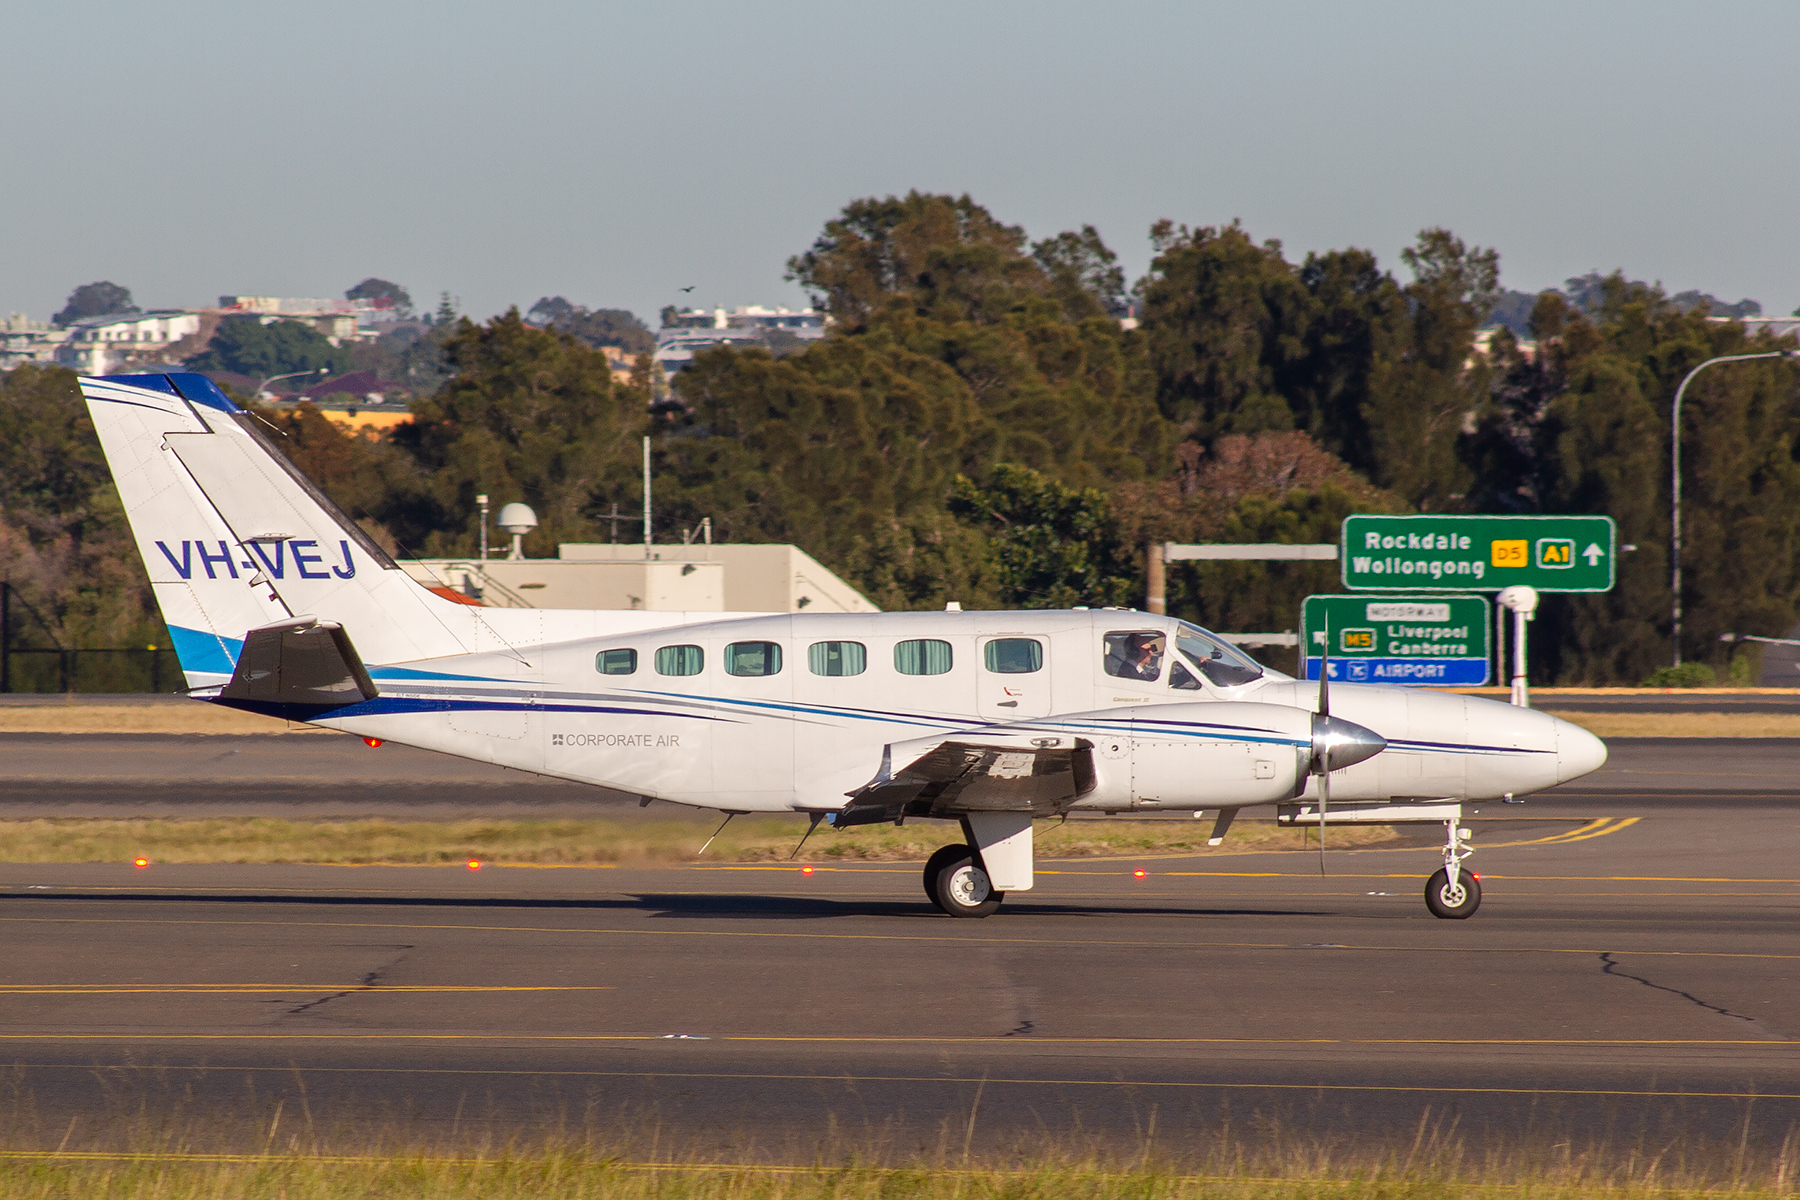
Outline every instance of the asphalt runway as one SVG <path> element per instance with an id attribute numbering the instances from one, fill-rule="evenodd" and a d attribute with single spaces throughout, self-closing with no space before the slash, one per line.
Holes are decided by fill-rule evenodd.
<path id="1" fill-rule="evenodd" d="M 1421 902 L 1432 850 L 1332 851 L 1323 880 L 1313 858 L 1292 853 L 1042 863 L 1037 887 L 983 922 L 946 919 L 925 904 L 915 864 L 629 869 L 0 865 L 0 1082 L 14 1140 L 96 1146 L 140 1135 L 145 1122 L 235 1144 L 299 1126 L 344 1143 L 372 1138 L 444 1145 L 565 1130 L 635 1151 L 736 1160 L 1005 1151 L 1044 1143 L 1192 1149 L 1216 1138 L 1410 1142 L 1422 1122 L 1476 1143 L 1775 1146 L 1800 1122 L 1800 870 L 1795 864 L 1796 753 L 1787 742 L 1617 742 L 1608 768 L 1562 793 L 1484 809 L 1475 819 L 1485 903 L 1472 921 L 1435 921 Z M 355 808 L 342 782 L 325 789 L 290 757 L 286 785 Z M 32 793 L 14 777 L 7 804 L 54 807 L 61 792 Z M 322 739 L 290 738 L 286 755 L 333 755 Z M 193 784 L 187 803 L 210 805 L 208 789 L 249 783 Z M 12 738 L 0 750 L 29 766 L 29 745 Z"/>

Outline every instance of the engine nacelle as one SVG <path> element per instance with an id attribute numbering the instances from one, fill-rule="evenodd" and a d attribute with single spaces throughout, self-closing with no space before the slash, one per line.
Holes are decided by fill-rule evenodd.
<path id="1" fill-rule="evenodd" d="M 1386 744 L 1378 735 L 1355 724 L 1286 705 L 1253 703 L 1200 702 L 1191 704 L 1141 706 L 1057 719 L 1059 726 L 1076 726 L 1088 719 L 1095 771 L 1095 788 L 1074 807 L 1100 810 L 1220 808 L 1276 802 L 1300 795 L 1313 768 L 1329 746 L 1331 768 L 1338 770 L 1376 755 Z"/>

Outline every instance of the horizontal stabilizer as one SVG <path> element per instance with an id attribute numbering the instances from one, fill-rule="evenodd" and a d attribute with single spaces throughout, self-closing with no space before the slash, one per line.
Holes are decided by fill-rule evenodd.
<path id="1" fill-rule="evenodd" d="M 1024 747 L 955 740 L 943 742 L 892 775 L 885 774 L 851 795 L 851 802 L 833 816 L 834 826 L 894 821 L 905 815 L 946 817 L 975 812 L 1020 812 L 1041 816 L 1058 815 L 1095 784 L 1090 743 L 1077 739 L 1072 747 Z"/>
<path id="2" fill-rule="evenodd" d="M 328 711 L 374 699 L 379 693 L 343 627 L 305 616 L 253 629 L 247 633 L 232 676 L 218 698 L 234 707 L 306 721 Z"/>

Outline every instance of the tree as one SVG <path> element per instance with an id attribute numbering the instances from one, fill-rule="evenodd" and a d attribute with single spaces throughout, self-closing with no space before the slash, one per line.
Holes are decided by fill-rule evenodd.
<path id="1" fill-rule="evenodd" d="M 399 317 L 409 316 L 413 307 L 410 296 L 405 288 L 395 283 L 370 276 L 345 292 L 346 300 L 391 300 L 391 309 Z"/>
<path id="2" fill-rule="evenodd" d="M 542 327 L 553 327 L 572 334 L 592 346 L 613 346 L 634 354 L 654 352 L 656 338 L 633 313 L 622 309 L 606 309 L 590 310 L 558 296 L 542 298 L 527 311 L 527 321 Z"/>
<path id="3" fill-rule="evenodd" d="M 1044 272 L 1024 254 L 1025 236 L 1021 228 L 1002 224 L 968 196 L 953 197 L 913 192 L 902 198 L 855 200 L 827 225 L 811 249 L 787 262 L 787 279 L 800 283 L 845 329 L 861 326 L 892 300 L 913 299 L 920 312 L 934 312 L 938 298 L 960 303 L 962 317 L 979 319 L 1005 307 L 1011 295 L 985 296 L 990 290 L 1008 294 L 1018 284 L 1043 290 Z"/>
<path id="4" fill-rule="evenodd" d="M 1055 296 L 1062 301 L 1071 319 L 1079 320 L 1096 312 L 1116 318 L 1124 317 L 1128 310 L 1124 271 L 1118 265 L 1117 256 L 1106 246 L 1093 226 L 1085 224 L 1079 232 L 1067 231 L 1032 245 L 1032 257 L 1049 278 Z"/>
<path id="5" fill-rule="evenodd" d="M 75 321 L 90 317 L 141 312 L 133 302 L 129 290 L 106 280 L 77 287 L 71 294 L 64 308 L 52 318 L 52 324 L 64 328 Z"/>
<path id="6" fill-rule="evenodd" d="M 640 438 L 649 423 L 643 395 L 614 385 L 607 357 L 566 333 L 530 327 L 514 309 L 480 327 L 465 319 L 450 328 L 443 348 L 454 374 L 434 396 L 413 403 L 414 421 L 401 427 L 394 437 L 425 475 L 426 487 L 389 521 L 397 536 L 426 553 L 468 553 L 478 541 L 476 493 L 489 493 L 500 503 L 521 500 L 534 508 L 541 523 L 527 539 L 528 552 L 548 555 L 559 541 L 595 540 L 602 531 L 595 519 L 603 501 L 636 484 Z"/>
<path id="7" fill-rule="evenodd" d="M 116 491 L 71 370 L 30 364 L 0 376 L 0 572 L 50 628 L 39 646 L 98 647 L 169 645 Z M 14 678 L 19 689 L 56 687 L 54 672 L 36 677 Z"/>
<path id="8" fill-rule="evenodd" d="M 1239 224 L 1191 229 L 1163 220 L 1150 231 L 1157 254 L 1149 274 L 1138 286 L 1150 360 L 1156 374 L 1157 403 L 1163 415 L 1204 444 L 1221 434 L 1293 429 L 1296 415 L 1276 384 L 1281 363 L 1296 351 L 1307 320 L 1308 298 L 1275 240 L 1256 245 Z"/>
<path id="9" fill-rule="evenodd" d="M 351 356 L 346 350 L 335 346 L 312 325 L 296 320 L 278 320 L 265 324 L 257 316 L 232 316 L 221 320 L 205 351 L 188 359 L 186 365 L 196 371 L 229 371 L 258 379 L 325 368 L 332 374 L 350 370 Z"/>
<path id="10" fill-rule="evenodd" d="M 949 512 L 986 533 L 996 567 L 997 597 L 1002 607 L 1040 608 L 1099 607 L 1125 605 L 1137 589 L 1136 553 L 1118 541 L 1109 527 L 1106 495 L 1097 488 L 1068 488 L 1034 470 L 1001 462 L 982 485 L 959 475 L 949 505 Z"/>

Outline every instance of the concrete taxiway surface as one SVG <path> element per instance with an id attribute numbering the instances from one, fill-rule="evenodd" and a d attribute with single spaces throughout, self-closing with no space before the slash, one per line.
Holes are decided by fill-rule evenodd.
<path id="1" fill-rule="evenodd" d="M 1800 869 L 1795 866 L 1798 757 L 1787 742 L 1617 743 L 1605 773 L 1521 806 L 1485 806 L 1476 823 L 1485 904 L 1469 922 L 1433 920 L 1420 899 L 1431 850 L 1333 852 L 1322 880 L 1315 859 L 1291 853 L 1044 863 L 1038 886 L 983 922 L 942 918 L 924 902 L 916 865 L 540 869 L 530 868 L 0 866 L 0 1057 L 35 1129 L 104 1138 L 126 1112 L 191 1113 L 215 1130 L 301 1108 L 320 1130 L 437 1140 L 561 1128 L 716 1157 L 975 1146 L 1076 1138 L 1183 1146 L 1219 1133 L 1410 1137 L 1423 1114 L 1470 1137 L 1663 1143 L 1675 1137 L 1777 1144 L 1800 1119 Z M 39 771 L 40 794 L 14 776 L 7 805 L 54 804 L 58 779 Z M 248 780 L 185 784 L 192 804 L 229 803 Z"/>

